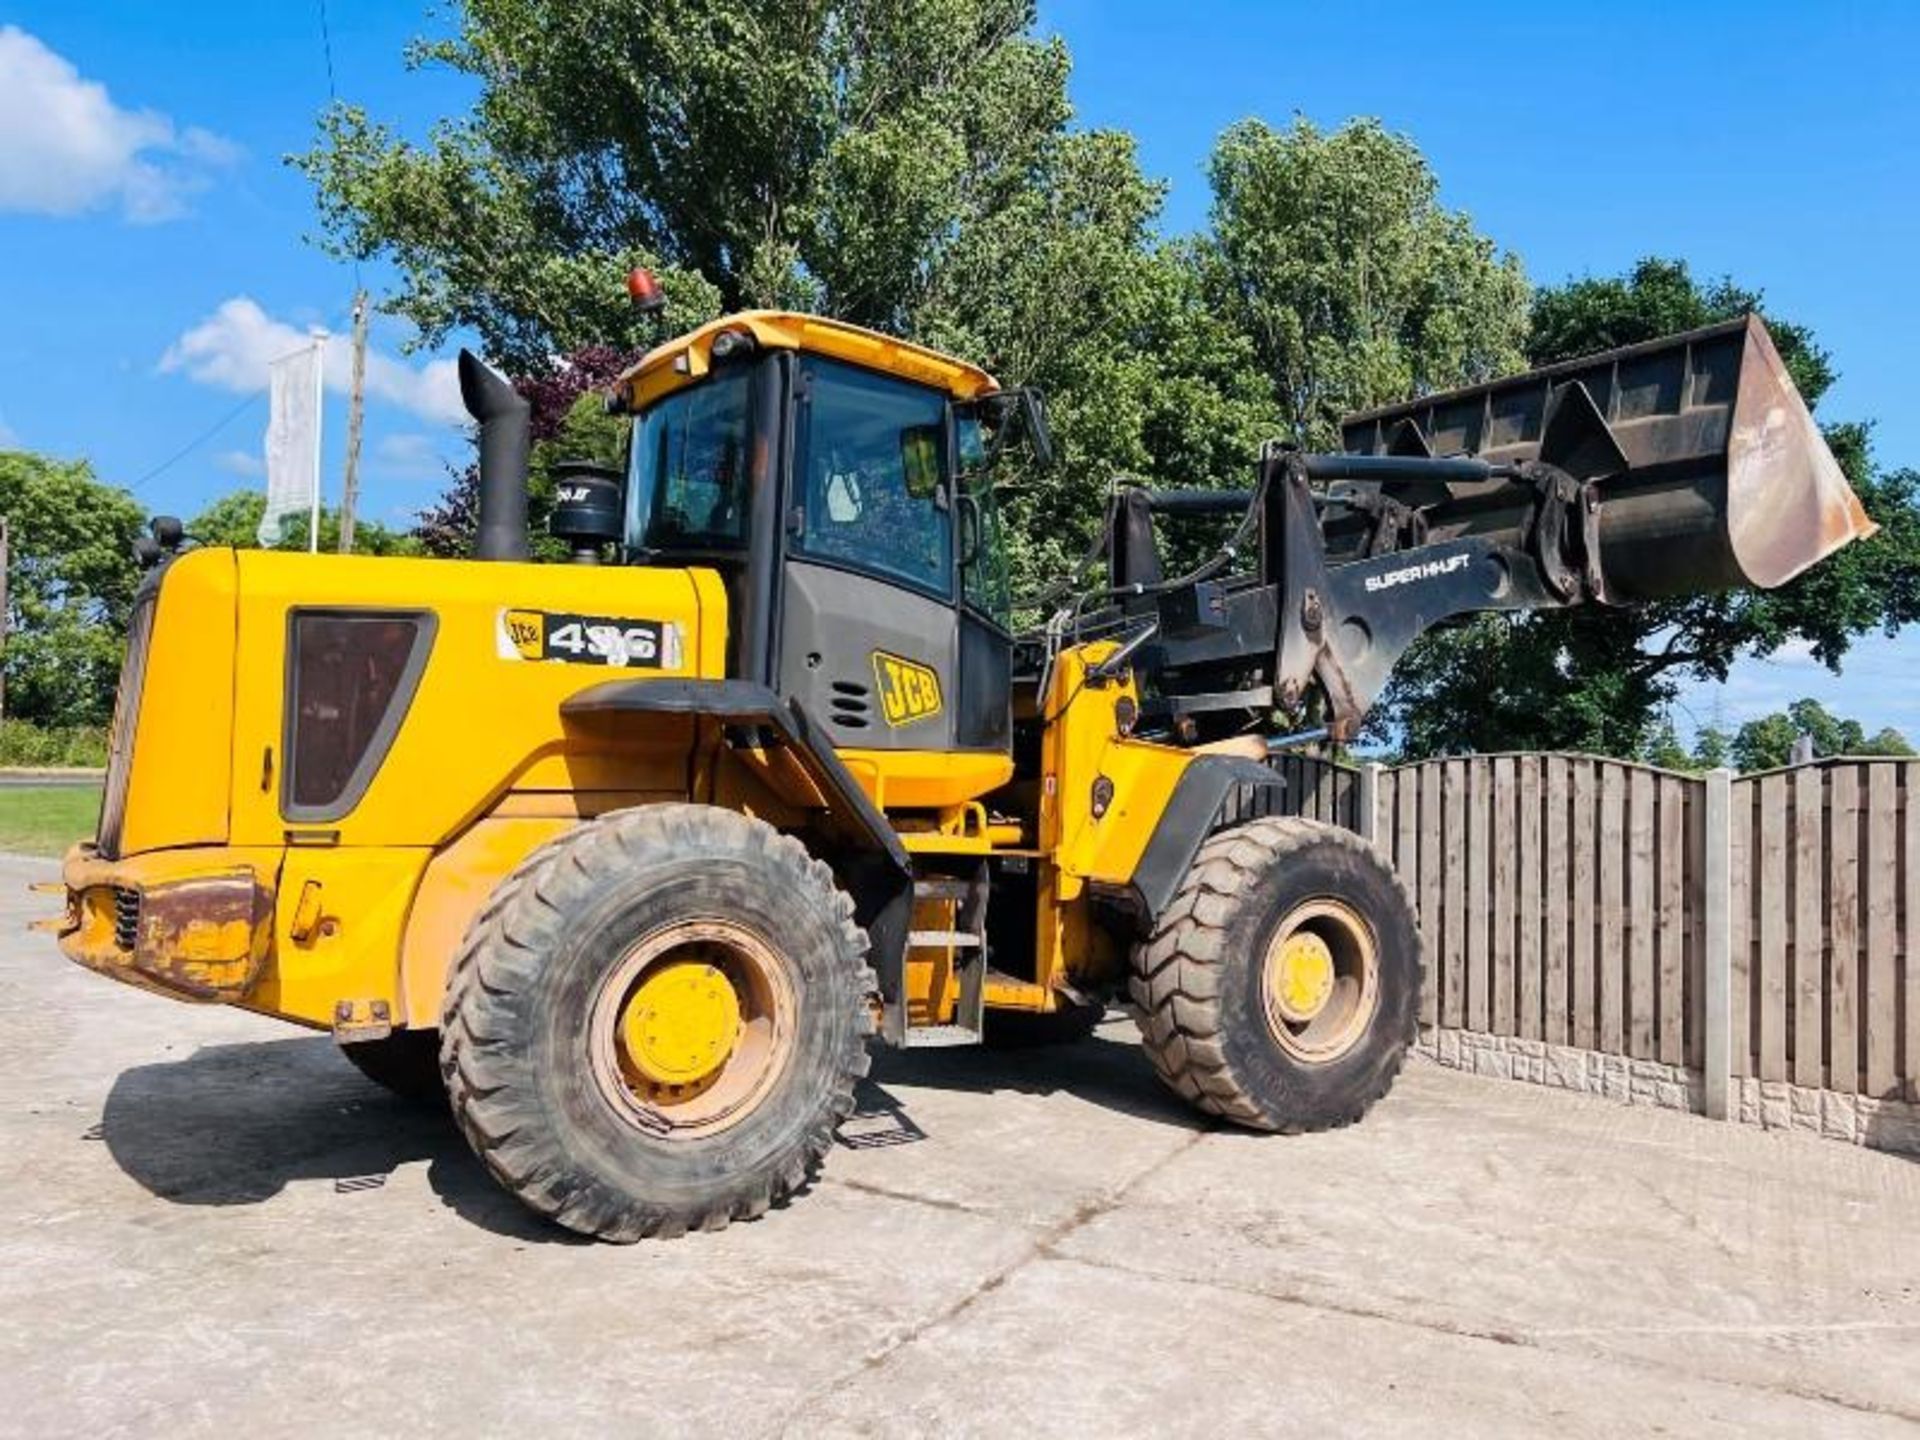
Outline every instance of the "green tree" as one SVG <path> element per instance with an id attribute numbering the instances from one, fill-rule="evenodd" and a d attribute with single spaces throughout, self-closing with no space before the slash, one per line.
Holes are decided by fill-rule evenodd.
<path id="1" fill-rule="evenodd" d="M 328 112 L 318 146 L 296 161 L 317 184 L 324 232 L 339 254 L 390 259 L 401 278 L 389 307 L 413 320 L 430 343 L 463 326 L 478 332 L 494 359 L 520 374 L 541 370 L 548 356 L 595 342 L 636 349 L 647 336 L 623 298 L 621 275 L 636 262 L 660 268 L 681 324 L 748 305 L 798 305 L 898 330 L 937 281 L 940 258 L 974 222 L 1020 197 L 1068 117 L 1065 48 L 1033 36 L 1033 0 L 671 0 L 636 6 L 624 0 L 464 0 L 454 35 L 416 43 L 413 61 L 451 69 L 479 86 L 472 115 L 438 124 L 424 143 L 411 143 L 350 106 Z"/>
<path id="2" fill-rule="evenodd" d="M 1903 734 L 1888 726 L 1869 738 L 1859 721 L 1834 715 L 1813 698 L 1803 698 L 1790 704 L 1784 713 L 1777 712 L 1743 724 L 1732 741 L 1732 755 L 1739 769 L 1748 772 L 1790 764 L 1794 744 L 1803 735 L 1811 740 L 1815 757 L 1822 759 L 1843 756 L 1912 756 L 1915 752 Z"/>
<path id="3" fill-rule="evenodd" d="M 1165 484 L 1222 485 L 1244 479 L 1259 441 L 1276 423 L 1249 345 L 1212 312 L 1197 281 L 1191 242 L 1160 244 L 1153 239 L 1165 189 L 1141 174 L 1132 138 L 1108 132 L 1058 134 L 1044 149 L 1045 165 L 1026 188 L 955 240 L 910 324 L 916 338 L 983 363 L 1008 385 L 1038 385 L 1046 394 L 1062 463 L 1043 478 L 1011 474 L 1010 549 L 1016 592 L 1032 593 L 1063 574 L 1092 536 L 1113 477 L 1133 474 Z"/>
<path id="4" fill-rule="evenodd" d="M 259 490 L 239 490 L 213 500 L 185 526 L 189 536 L 202 544 L 231 546 L 242 549 L 259 548 L 258 531 L 265 512 L 265 494 Z M 354 536 L 354 553 L 369 555 L 402 555 L 423 553 L 420 543 L 407 533 L 397 531 L 372 520 L 356 517 Z M 282 517 L 280 537 L 271 549 L 305 551 L 309 543 L 309 520 L 305 513 Z M 322 506 L 318 541 L 322 552 L 335 553 L 339 540 L 339 516 L 336 509 Z"/>
<path id="5" fill-rule="evenodd" d="M 1732 736 L 1718 724 L 1708 724 L 1700 728 L 1696 735 L 1692 755 L 1693 767 L 1702 771 L 1731 766 L 1732 761 Z"/>
<path id="6" fill-rule="evenodd" d="M 1874 469 L 1865 424 L 1828 425 L 1827 440 L 1881 531 L 1872 539 L 1852 544 L 1777 591 L 1739 590 L 1620 610 L 1586 607 L 1570 611 L 1487 617 L 1429 639 L 1402 665 L 1375 725 L 1378 732 L 1400 734 L 1410 753 L 1517 748 L 1584 750 L 1629 757 L 1643 753 L 1684 679 L 1721 681 L 1739 656 L 1767 654 L 1789 642 L 1805 643 L 1819 660 L 1836 669 L 1854 637 L 1877 629 L 1889 634 L 1920 617 L 1920 474 Z M 1700 284 L 1681 261 L 1648 259 L 1621 279 L 1585 279 L 1537 293 L 1532 362 L 1544 364 L 1761 310 L 1762 295 L 1726 281 Z M 1809 406 L 1816 404 L 1835 375 L 1830 358 L 1805 327 L 1768 315 L 1768 325 Z"/>
<path id="7" fill-rule="evenodd" d="M 1254 365 L 1271 380 L 1273 401 L 1288 438 L 1319 448 L 1338 446 L 1338 419 L 1345 413 L 1423 392 L 1491 378 L 1518 367 L 1528 327 L 1528 287 L 1519 262 L 1476 231 L 1468 216 L 1438 204 L 1436 176 L 1415 144 L 1372 119 L 1358 119 L 1328 133 L 1299 118 L 1284 131 L 1251 119 L 1231 127 L 1217 142 L 1208 168 L 1214 195 L 1210 231 L 1199 253 L 1213 305 L 1251 344 Z"/>
<path id="8" fill-rule="evenodd" d="M 1696 279 L 1685 261 L 1647 256 L 1621 277 L 1585 277 L 1538 291 L 1533 298 L 1528 352 L 1533 364 L 1546 364 L 1656 339 L 1683 330 L 1762 311 L 1763 294 L 1738 286 L 1729 278 L 1703 282 Z M 1767 316 L 1768 327 L 1797 386 L 1810 405 L 1837 379 L 1829 354 L 1816 343 L 1810 329 L 1775 316 Z"/>
<path id="9" fill-rule="evenodd" d="M 0 515 L 7 517 L 10 543 L 4 664 L 6 715 L 46 726 L 97 725 L 109 719 L 121 656 L 121 640 L 139 577 L 130 550 L 143 527 L 143 511 L 128 493 L 100 482 L 86 461 L 65 462 L 27 452 L 0 452 Z"/>
<path id="10" fill-rule="evenodd" d="M 1681 743 L 1671 719 L 1663 719 L 1641 757 L 1647 764 L 1670 770 L 1687 771 L 1695 768 L 1695 758 Z"/>
<path id="11" fill-rule="evenodd" d="M 1732 755 L 1735 767 L 1743 773 L 1783 766 L 1789 763 L 1793 747 L 1800 733 L 1799 728 L 1787 714 L 1777 712 L 1756 720 L 1745 722 L 1736 733 L 1732 745 Z"/>
<path id="12" fill-rule="evenodd" d="M 440 124 L 425 144 L 410 144 L 353 109 L 330 111 L 318 146 L 299 161 L 318 187 L 324 233 L 340 253 L 391 260 L 402 278 L 391 304 L 434 342 L 456 327 L 471 327 L 535 402 L 537 438 L 550 439 L 586 352 L 630 357 L 650 336 L 625 301 L 620 277 L 636 261 L 664 266 L 671 326 L 684 330 L 725 306 L 800 305 L 932 343 L 1048 393 L 1063 466 L 1012 488 L 1013 572 L 1022 590 L 1056 577 L 1085 544 L 1115 473 L 1146 474 L 1165 484 L 1234 481 L 1278 422 L 1251 345 L 1218 318 L 1196 277 L 1193 246 L 1156 242 L 1163 188 L 1142 176 L 1130 136 L 1070 130 L 1065 47 L 1034 36 L 1031 0 L 685 0 L 639 8 L 601 0 L 472 0 L 454 38 L 417 47 L 417 58 L 476 77 L 481 93 L 471 117 Z M 463 553 L 473 529 L 473 489 L 467 478 L 425 517 L 420 534 L 434 553 Z M 534 511 L 542 511 L 542 450 L 535 449 Z"/>

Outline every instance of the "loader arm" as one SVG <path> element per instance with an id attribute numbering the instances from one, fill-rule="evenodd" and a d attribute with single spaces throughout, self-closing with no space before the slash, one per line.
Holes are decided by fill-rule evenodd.
<path id="1" fill-rule="evenodd" d="M 1262 716 L 1316 717 L 1332 740 L 1351 740 L 1406 649 L 1427 630 L 1466 614 L 1636 602 L 1743 586 L 1776 587 L 1874 527 L 1833 459 L 1759 319 L 1752 317 L 1349 418 L 1342 427 L 1347 453 L 1315 455 L 1268 446 L 1253 491 L 1118 491 L 1109 507 L 1104 541 L 1108 584 L 1075 614 L 1074 632 L 1131 635 L 1132 657 L 1149 681 L 1144 721 L 1186 745 L 1257 727 Z M 1240 515 L 1235 535 L 1211 560 L 1172 580 L 1162 576 L 1154 518 Z M 1234 564 L 1257 533 L 1257 573 L 1234 575 Z"/>

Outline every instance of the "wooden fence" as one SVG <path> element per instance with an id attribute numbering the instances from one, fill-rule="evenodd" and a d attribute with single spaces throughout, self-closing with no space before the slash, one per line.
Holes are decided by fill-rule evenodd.
<path id="1" fill-rule="evenodd" d="M 1422 1023 L 1563 1045 L 1703 1071 L 1709 1112 L 1725 1114 L 1729 1080 L 1749 1077 L 1878 1098 L 1920 1099 L 1920 760 L 1842 759 L 1736 779 L 1723 771 L 1702 778 L 1581 755 L 1498 755 L 1451 758 L 1356 772 L 1307 759 L 1286 761 L 1298 812 L 1349 825 L 1372 838 L 1414 896 L 1429 963 Z"/>
<path id="2" fill-rule="evenodd" d="M 1275 758 L 1269 763 L 1284 779 L 1288 813 L 1337 825 L 1361 831 L 1361 792 L 1368 782 L 1368 772 L 1359 768 L 1335 763 L 1304 754 L 1287 754 Z"/>
<path id="3" fill-rule="evenodd" d="M 1430 963 L 1423 1022 L 1680 1064 L 1701 1065 L 1704 1055 L 1702 782 L 1610 760 L 1554 755 L 1503 755 L 1431 761 L 1383 773 L 1376 784 L 1374 841 L 1395 866 L 1415 898 Z"/>
<path id="4" fill-rule="evenodd" d="M 1822 763 L 1740 779 L 1732 785 L 1729 839 L 1734 884 L 1730 912 L 1732 1073 L 1869 1096 L 1920 1099 L 1920 761 L 1860 760 Z"/>

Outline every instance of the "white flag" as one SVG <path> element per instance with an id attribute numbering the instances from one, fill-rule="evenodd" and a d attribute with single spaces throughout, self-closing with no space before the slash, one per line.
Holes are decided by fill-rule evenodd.
<path id="1" fill-rule="evenodd" d="M 316 502 L 320 480 L 321 389 L 324 345 L 317 342 L 270 364 L 270 415 L 264 443 L 267 504 L 257 536 L 262 547 L 278 544 L 284 515 L 310 512 Z"/>

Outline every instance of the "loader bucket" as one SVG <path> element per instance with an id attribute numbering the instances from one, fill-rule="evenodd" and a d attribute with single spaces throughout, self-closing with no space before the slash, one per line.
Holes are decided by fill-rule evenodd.
<path id="1" fill-rule="evenodd" d="M 1874 529 L 1800 397 L 1762 321 L 1749 317 L 1346 418 L 1341 427 L 1347 452 L 1372 455 L 1471 455 L 1495 464 L 1543 460 L 1593 484 L 1600 498 L 1599 545 L 1608 598 L 1627 602 L 1744 586 L 1775 587 Z M 1454 482 L 1399 498 L 1423 506 L 1432 536 L 1486 533 L 1519 544 L 1527 517 L 1528 490 L 1513 481 Z"/>

